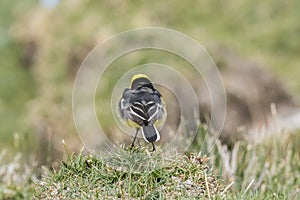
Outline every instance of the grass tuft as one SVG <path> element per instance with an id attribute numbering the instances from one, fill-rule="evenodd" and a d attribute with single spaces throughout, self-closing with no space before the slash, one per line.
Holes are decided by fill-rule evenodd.
<path id="1" fill-rule="evenodd" d="M 24 157 L 21 153 L 17 153 L 10 161 L 7 161 L 7 156 L 8 158 L 7 152 L 4 150 L 0 152 L 0 199 L 29 199 L 32 195 L 32 190 L 31 179 L 33 172 L 33 166 L 24 163 Z"/>
<path id="2" fill-rule="evenodd" d="M 217 178 L 211 168 L 206 163 L 207 159 L 203 159 L 198 156 L 186 156 L 175 153 L 155 152 L 150 153 L 144 148 L 137 148 L 130 150 L 119 148 L 117 151 L 96 157 L 92 155 L 85 155 L 81 153 L 78 155 L 71 155 L 70 160 L 62 163 L 60 170 L 56 172 L 47 172 L 40 182 L 35 183 L 35 196 L 39 199 L 71 199 L 76 198 L 83 199 L 110 198 L 108 199 L 129 198 L 155 199 L 186 198 L 206 198 L 219 197 L 224 188 L 222 181 Z"/>

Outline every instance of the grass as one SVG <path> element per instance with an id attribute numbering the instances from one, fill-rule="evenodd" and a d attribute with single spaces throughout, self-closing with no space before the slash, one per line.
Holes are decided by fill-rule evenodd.
<path id="1" fill-rule="evenodd" d="M 0 199 L 28 199 L 32 197 L 33 193 L 33 188 L 31 184 L 31 179 L 33 175 L 34 167 L 30 165 L 24 161 L 24 157 L 21 153 L 17 153 L 12 159 L 5 150 L 0 152 Z"/>
<path id="2" fill-rule="evenodd" d="M 206 141 L 202 149 L 202 153 L 197 153 L 196 148 L 191 150 L 193 153 L 187 155 L 177 154 L 173 152 L 163 152 L 159 150 L 155 152 L 150 152 L 146 149 L 141 147 L 130 150 L 122 146 L 117 148 L 114 152 L 101 153 L 97 156 L 86 153 L 83 149 L 79 154 L 69 153 L 66 148 L 68 158 L 63 161 L 58 169 L 50 169 L 46 167 L 37 170 L 32 164 L 34 159 L 25 158 L 22 154 L 18 153 L 10 160 L 4 150 L 1 154 L 0 165 L 0 199 L 100 199 L 179 199 L 186 198 L 193 199 L 206 198 L 219 199 L 223 198 L 230 199 L 300 199 L 300 165 L 299 145 L 300 137 L 299 132 L 289 132 L 280 131 L 261 139 L 259 143 L 251 144 L 245 141 L 236 143 L 231 150 L 217 142 L 215 148 L 211 151 L 207 151 L 211 138 L 204 140 L 205 129 L 203 128 L 194 144 L 198 146 L 198 142 Z M 37 173 L 42 170 L 42 177 Z"/>
<path id="3" fill-rule="evenodd" d="M 126 150 L 121 148 L 107 156 L 96 157 L 92 155 L 72 155 L 67 162 L 63 162 L 62 166 L 58 171 L 48 172 L 44 175 L 42 180 L 36 184 L 35 189 L 36 198 L 41 199 L 95 199 L 99 198 L 110 199 L 130 199 L 134 198 L 151 199 L 199 198 L 220 197 L 225 188 L 221 180 L 215 176 L 212 169 L 208 165 L 207 160 L 196 156 L 185 156 L 177 154 L 164 153 L 160 152 L 149 153 L 147 149 L 141 148 L 130 150 Z"/>

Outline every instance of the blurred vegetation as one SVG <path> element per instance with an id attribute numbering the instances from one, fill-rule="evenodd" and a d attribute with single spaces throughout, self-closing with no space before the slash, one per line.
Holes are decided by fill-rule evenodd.
<path id="1" fill-rule="evenodd" d="M 28 130 L 23 119 L 37 121 L 37 118 L 31 119 L 25 111 L 26 108 L 46 117 L 60 119 L 50 123 L 55 123 L 61 119 L 72 120 L 69 116 L 70 110 L 72 79 L 70 79 L 87 53 L 97 42 L 107 38 L 112 34 L 132 28 L 143 26 L 159 26 L 171 28 L 185 33 L 196 39 L 204 46 L 208 46 L 212 43 L 220 43 L 229 46 L 243 56 L 249 57 L 268 66 L 283 79 L 292 91 L 300 91 L 298 59 L 300 44 L 299 34 L 300 26 L 298 22 L 300 3 L 296 1 L 283 2 L 279 1 L 245 1 L 241 2 L 212 0 L 214 1 L 196 3 L 192 1 L 171 3 L 163 2 L 137 2 L 133 3 L 118 1 L 97 2 L 85 1 L 59 2 L 57 6 L 53 8 L 44 7 L 38 1 L 29 1 L 22 3 L 11 1 L 1 3 L 2 14 L 1 21 L 1 80 L 0 84 L 1 90 L 0 108 L 1 124 L 1 141 L 12 141 L 12 133 L 17 132 L 24 132 Z M 55 104 L 55 109 L 62 109 L 66 112 L 49 114 Z M 30 105 L 27 101 L 34 98 L 35 102 Z M 67 130 L 74 132 L 73 124 Z M 33 51 L 33 55 L 28 55 L 28 51 Z"/>
<path id="2" fill-rule="evenodd" d="M 245 1 L 241 2 L 212 0 L 208 2 L 197 2 L 191 1 L 170 3 L 164 2 L 131 2 L 113 1 L 99 2 L 85 1 L 59 2 L 57 6 L 53 8 L 43 7 L 41 3 L 36 1 L 19 2 L 13 1 L 1 1 L 1 29 L 0 33 L 1 55 L 0 91 L 1 141 L 12 141 L 12 133 L 17 132 L 23 132 L 28 129 L 23 122 L 32 120 L 24 113 L 26 108 L 35 112 L 36 107 L 43 107 L 38 109 L 38 115 L 50 115 L 50 118 L 55 118 L 72 120 L 68 116 L 70 112 L 70 98 L 72 83 L 72 77 L 83 59 L 95 44 L 115 33 L 132 28 L 144 26 L 161 26 L 175 29 L 191 36 L 205 46 L 215 43 L 224 44 L 243 56 L 249 57 L 267 66 L 280 76 L 293 92 L 300 92 L 300 82 L 298 78 L 300 71 L 298 64 L 299 58 L 300 40 L 298 36 L 300 32 L 300 26 L 298 22 L 300 4 L 297 0 L 287 2 L 277 1 Z M 59 105 L 56 109 L 67 109 L 65 114 L 51 114 L 47 113 L 52 109 L 53 104 Z M 32 104 L 38 104 L 32 108 L 28 101 L 33 98 L 37 100 Z M 33 51 L 34 58 L 30 58 L 27 51 Z M 67 130 L 74 132 L 74 128 L 71 124 Z"/>
<path id="3" fill-rule="evenodd" d="M 0 71 L 0 140 L 0 146 L 10 146 L 13 141 L 13 134 L 20 131 L 23 132 L 28 129 L 24 128 L 24 123 L 21 119 L 24 115 L 26 104 L 30 99 L 34 97 L 36 88 L 34 80 L 31 73 L 26 70 L 20 56 L 23 47 L 17 42 L 11 33 L 11 26 L 16 19 L 15 15 L 17 11 L 24 12 L 34 4 L 28 1 L 28 4 L 22 2 L 16 6 L 16 1 L 1 1 L 0 6 L 1 11 L 0 24 L 0 58 L 1 62 Z"/>
<path id="4" fill-rule="evenodd" d="M 74 77 L 79 66 L 90 50 L 99 42 L 116 33 L 137 27 L 152 26 L 166 27 L 180 31 L 195 39 L 211 53 L 215 52 L 211 48 L 214 44 L 227 46 L 239 55 L 260 63 L 278 76 L 295 96 L 300 92 L 299 67 L 300 41 L 300 2 L 296 0 L 287 1 L 259 0 L 237 2 L 232 0 L 226 1 L 217 0 L 196 2 L 197 1 L 153 2 L 129 2 L 117 0 L 109 1 L 62 1 L 53 7 L 42 6 L 41 1 L 31 0 L 24 2 L 14 0 L 0 2 L 0 66 L 0 147 L 8 149 L 8 158 L 17 151 L 13 147 L 13 143 L 20 142 L 18 150 L 27 151 L 39 151 L 44 160 L 48 153 L 59 146 L 59 142 L 64 138 L 71 144 L 73 150 L 78 150 L 78 139 L 72 118 L 71 107 L 71 96 Z M 237 156 L 241 159 L 237 164 L 234 174 L 236 184 L 231 188 L 236 191 L 243 191 L 232 198 L 240 198 L 250 194 L 246 190 L 249 184 L 253 192 L 249 197 L 262 195 L 267 190 L 266 197 L 288 198 L 287 194 L 297 195 L 299 181 L 299 164 L 298 134 L 289 133 L 289 138 L 283 141 L 277 140 L 272 143 L 260 144 L 253 146 L 246 144 L 239 144 Z M 24 189 L 16 187 L 20 182 L 3 182 L 7 169 L 17 165 L 18 157 L 10 163 L 0 159 L 1 174 L 0 172 L 0 198 L 12 197 L 26 198 L 30 181 L 28 175 L 22 182 Z M 108 81 L 112 76 L 115 81 L 121 76 L 123 71 L 113 71 L 114 67 L 125 61 L 121 59 L 113 64 L 111 70 L 106 73 L 114 75 L 103 79 L 103 86 L 108 86 L 98 94 L 101 98 L 112 91 L 112 83 Z M 165 57 L 163 53 L 159 55 L 148 52 L 148 55 L 135 55 L 134 59 L 139 58 L 134 62 L 126 61 L 127 66 L 137 65 L 150 61 L 162 61 Z M 227 156 L 222 154 L 225 150 L 219 145 L 219 151 L 211 155 L 211 164 L 219 169 L 223 177 L 227 176 L 222 169 Z M 100 115 L 104 115 L 102 123 L 107 126 L 111 120 L 108 114 L 100 111 Z M 62 166 L 60 177 L 55 173 L 49 176 L 48 180 L 54 177 L 63 178 L 66 166 Z M 257 163 L 249 163 L 241 158 L 254 158 Z M 54 147 L 47 143 L 36 143 L 37 138 L 50 143 L 54 143 Z M 252 177 L 263 181 L 260 183 L 251 183 Z M 260 179 L 262 169 L 265 170 L 264 179 Z M 175 59 L 171 59 L 173 63 L 180 63 Z M 70 160 L 70 167 L 74 164 L 74 160 Z M 115 128 L 107 127 L 112 133 Z M 200 149 L 198 144 L 193 151 Z M 15 193 L 7 190 L 7 187 L 12 189 Z M 81 159 L 90 159 L 84 155 Z M 16 174 L 23 170 L 16 169 Z M 15 139 L 20 136 L 20 140 Z"/>
<path id="5" fill-rule="evenodd" d="M 0 150 L 0 199 L 31 199 L 33 193 L 33 189 L 31 184 L 34 172 L 34 159 L 31 157 L 30 159 L 25 155 L 21 153 L 17 153 L 13 156 L 10 155 L 10 153 L 4 150 Z"/>

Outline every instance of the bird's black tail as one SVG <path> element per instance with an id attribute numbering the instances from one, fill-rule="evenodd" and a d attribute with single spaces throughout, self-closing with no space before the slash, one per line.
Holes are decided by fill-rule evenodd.
<path id="1" fill-rule="evenodd" d="M 144 138 L 147 142 L 151 142 L 152 143 L 158 141 L 160 139 L 160 135 L 158 131 L 154 125 L 150 125 L 150 124 L 146 126 L 144 126 L 141 128 L 142 132 L 142 134 Z"/>

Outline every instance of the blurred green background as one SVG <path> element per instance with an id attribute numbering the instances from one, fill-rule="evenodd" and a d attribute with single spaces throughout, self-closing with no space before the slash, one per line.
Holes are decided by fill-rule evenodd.
<path id="1" fill-rule="evenodd" d="M 14 136 L 17 132 L 23 138 L 51 138 L 56 141 L 64 139 L 78 148 L 78 140 L 72 118 L 71 103 L 72 87 L 76 71 L 87 54 L 97 43 L 119 32 L 138 27 L 156 26 L 171 28 L 189 35 L 205 47 L 214 44 L 225 46 L 242 57 L 248 58 L 264 66 L 282 80 L 292 94 L 296 96 L 300 91 L 300 70 L 299 66 L 300 44 L 300 2 L 295 0 L 287 1 L 260 0 L 235 1 L 231 0 L 227 1 L 216 0 L 208 1 L 178 1 L 168 2 L 138 1 L 130 2 L 117 0 L 109 1 L 45 1 L 29 0 L 25 2 L 13 0 L 11 1 L 1 1 L 0 6 L 1 11 L 0 24 L 0 61 L 0 147 L 10 147 L 14 142 Z M 117 72 L 116 77 L 121 76 Z"/>
<path id="2" fill-rule="evenodd" d="M 227 119 L 223 133 L 224 139 L 245 139 L 245 141 L 230 143 L 229 148 L 218 143 L 213 151 L 209 153 L 209 162 L 226 184 L 235 182 L 231 189 L 237 193 L 237 199 L 242 199 L 250 187 L 249 197 L 278 198 L 282 197 L 299 199 L 299 130 L 278 129 L 280 119 L 289 120 L 294 111 L 299 110 L 300 74 L 299 59 L 300 51 L 300 1 L 258 0 L 232 1 L 213 0 L 207 1 L 131 1 L 113 0 L 109 1 L 73 0 L 32 0 L 22 1 L 12 0 L 8 1 L 1 0 L 0 5 L 0 193 L 0 199 L 31 199 L 36 182 L 42 172 L 38 165 L 55 167 L 60 165 L 54 161 L 61 160 L 64 153 L 78 151 L 82 146 L 76 130 L 72 115 L 72 93 L 75 76 L 80 65 L 89 52 L 100 42 L 120 32 L 139 27 L 165 27 L 184 33 L 202 44 L 219 67 L 224 79 L 228 100 Z M 110 108 L 110 95 L 117 80 L 131 67 L 151 62 L 167 64 L 178 69 L 190 80 L 196 91 L 201 104 L 200 111 L 205 114 L 200 118 L 206 118 L 205 112 L 209 112 L 207 101 L 208 95 L 203 93 L 203 86 L 197 85 L 193 71 L 189 71 L 186 62 L 179 58 L 166 52 L 158 52 L 151 49 L 132 53 L 116 60 L 105 73 L 98 86 L 96 96 L 98 117 L 101 125 L 110 135 L 120 132 L 114 123 L 110 112 L 101 108 Z M 206 148 L 205 142 L 211 142 L 206 137 L 206 124 L 200 127 L 199 136 L 194 141 L 191 151 L 195 153 Z M 272 116 L 270 107 L 273 102 L 278 106 L 279 115 L 278 119 L 273 105 Z M 247 131 L 252 127 L 258 128 L 251 138 Z M 46 195 L 53 191 L 44 192 L 45 185 L 40 182 L 42 194 Z M 63 150 L 62 140 L 64 140 L 68 150 Z M 56 185 L 55 181 L 50 178 L 48 183 Z M 177 114 L 168 111 L 170 117 Z M 176 123 L 180 119 L 176 119 L 170 123 Z M 280 115 L 282 111 L 286 111 L 285 115 Z M 78 191 L 78 182 L 74 190 Z M 272 124 L 272 117 L 276 123 Z M 169 109 L 173 102 L 169 103 Z"/>

